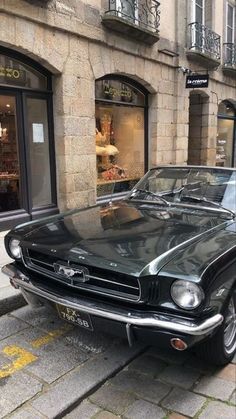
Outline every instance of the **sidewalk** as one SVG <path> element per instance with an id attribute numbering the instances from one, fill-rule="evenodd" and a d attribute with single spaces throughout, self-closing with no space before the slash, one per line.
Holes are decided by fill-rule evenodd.
<path id="1" fill-rule="evenodd" d="M 9 278 L 1 272 L 1 268 L 7 263 L 11 262 L 11 260 L 7 254 L 4 247 L 4 237 L 7 232 L 0 232 L 0 315 L 7 313 L 17 308 L 22 306 L 25 302 L 20 292 L 12 287 L 9 282 Z"/>

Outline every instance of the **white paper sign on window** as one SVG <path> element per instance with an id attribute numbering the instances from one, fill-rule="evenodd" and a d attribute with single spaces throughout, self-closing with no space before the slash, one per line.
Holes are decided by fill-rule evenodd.
<path id="1" fill-rule="evenodd" d="M 33 143 L 44 143 L 44 129 L 43 124 L 39 123 L 34 123 L 32 124 L 33 134 Z"/>

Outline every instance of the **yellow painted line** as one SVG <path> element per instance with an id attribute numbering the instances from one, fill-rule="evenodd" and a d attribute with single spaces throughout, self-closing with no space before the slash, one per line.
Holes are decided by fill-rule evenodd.
<path id="1" fill-rule="evenodd" d="M 39 358 L 27 350 L 15 345 L 11 345 L 5 347 L 2 351 L 3 354 L 12 357 L 18 357 L 13 362 L 4 366 L 0 370 L 0 379 L 7 377 L 22 369 L 29 364 L 37 360 Z M 48 333 L 32 341 L 31 344 L 33 348 L 39 348 L 42 346 L 46 345 L 58 337 L 61 336 L 74 327 L 67 324 L 60 329 L 55 330 Z"/>
<path id="2" fill-rule="evenodd" d="M 31 342 L 32 347 L 35 348 L 39 348 L 42 346 L 46 345 L 51 342 L 56 338 L 61 336 L 73 328 L 73 327 L 69 325 L 65 325 L 63 328 L 52 331 L 32 341 Z"/>
<path id="3" fill-rule="evenodd" d="M 19 347 L 15 345 L 10 345 L 12 346 L 6 346 L 2 351 L 5 355 L 13 357 L 17 356 L 17 359 L 10 364 L 7 365 L 0 369 L 0 379 L 11 375 L 17 371 L 22 369 L 23 368 L 27 365 L 37 360 L 37 356 L 36 356 L 22 348 Z"/>

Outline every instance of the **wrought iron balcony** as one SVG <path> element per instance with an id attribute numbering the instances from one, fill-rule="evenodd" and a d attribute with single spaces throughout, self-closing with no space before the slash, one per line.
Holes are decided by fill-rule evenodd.
<path id="1" fill-rule="evenodd" d="M 228 67 L 235 67 L 236 69 L 236 44 L 232 43 L 225 43 L 223 44 L 224 50 L 224 65 Z"/>
<path id="2" fill-rule="evenodd" d="M 157 42 L 159 38 L 160 12 L 159 8 L 160 4 L 157 0 L 109 0 L 108 9 L 103 16 L 102 19 L 104 25 L 109 28 L 123 33 L 150 44 Z"/>
<path id="3" fill-rule="evenodd" d="M 223 69 L 224 73 L 231 75 L 236 75 L 236 44 L 232 43 L 224 43 L 223 46 Z"/>
<path id="4" fill-rule="evenodd" d="M 197 22 L 192 22 L 194 23 L 189 24 L 189 35 L 188 50 L 187 54 L 189 58 L 195 59 L 203 64 L 207 67 L 215 67 L 220 64 L 221 54 L 221 39 L 219 35 L 206 26 L 201 24 Z"/>

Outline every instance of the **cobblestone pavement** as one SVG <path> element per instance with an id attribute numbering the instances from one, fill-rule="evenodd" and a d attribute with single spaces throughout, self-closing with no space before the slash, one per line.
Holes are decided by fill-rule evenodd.
<path id="1" fill-rule="evenodd" d="M 236 419 L 236 357 L 230 365 L 220 369 L 207 365 L 190 353 L 171 352 L 149 348 L 138 345 L 130 349 L 126 342 L 103 334 L 96 334 L 62 322 L 51 309 L 45 307 L 36 310 L 26 306 L 0 318 L 0 418 L 28 419 L 57 418 L 64 417 L 68 419 L 113 419 L 117 418 L 130 419 L 182 419 L 186 418 L 209 419 Z"/>

